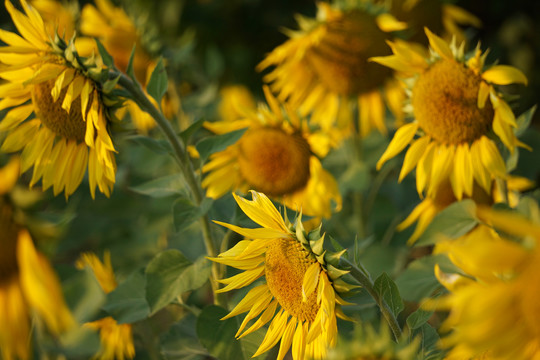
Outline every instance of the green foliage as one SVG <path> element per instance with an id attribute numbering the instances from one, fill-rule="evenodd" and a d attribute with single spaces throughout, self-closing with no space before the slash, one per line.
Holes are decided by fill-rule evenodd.
<path id="1" fill-rule="evenodd" d="M 154 98 L 159 105 L 162 99 L 166 92 L 168 84 L 167 75 L 163 61 L 161 57 L 157 63 L 152 73 L 149 81 L 146 88 L 148 94 Z"/>
<path id="2" fill-rule="evenodd" d="M 229 146 L 233 144 L 240 139 L 246 130 L 247 129 L 242 129 L 234 131 L 225 134 L 212 136 L 204 138 L 195 145 L 200 155 L 201 162 L 204 163 L 209 156 L 214 153 L 224 150 Z"/>
<path id="3" fill-rule="evenodd" d="M 399 292 L 398 288 L 395 283 L 386 273 L 382 273 L 374 282 L 374 289 L 390 308 L 394 316 L 397 317 L 404 308 L 404 304 Z"/>

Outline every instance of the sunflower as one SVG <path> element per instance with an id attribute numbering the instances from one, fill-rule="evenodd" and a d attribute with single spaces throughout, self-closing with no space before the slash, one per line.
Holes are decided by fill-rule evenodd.
<path id="1" fill-rule="evenodd" d="M 89 37 L 78 40 L 77 45 L 78 50 L 83 54 L 89 55 L 97 49 L 93 37 L 98 38 L 113 58 L 116 67 L 121 71 L 126 72 L 134 45 L 135 51 L 132 65 L 135 78 L 142 84 L 147 84 L 153 71 L 158 63 L 145 48 L 141 34 L 136 25 L 122 8 L 116 7 L 108 0 L 95 0 L 96 6 L 87 3 L 82 9 L 80 30 L 82 34 Z M 157 124 L 149 114 L 141 111 L 135 102 L 127 99 L 125 107 L 120 109 L 117 115 L 120 119 L 125 115 L 125 111 L 128 111 L 135 126 L 141 132 L 146 133 Z M 165 116 L 170 119 L 179 111 L 180 101 L 175 90 L 174 82 L 169 81 L 168 90 L 162 101 L 162 108 Z M 149 98 L 154 102 L 153 98 Z"/>
<path id="2" fill-rule="evenodd" d="M 22 37 L 17 34 L 1 30 L 0 37 L 7 45 L 0 48 L 0 77 L 8 81 L 0 86 L 0 110 L 11 108 L 0 122 L 0 132 L 8 132 L 0 150 L 7 152 L 22 151 L 22 172 L 33 166 L 32 186 L 41 178 L 44 190 L 52 186 L 55 196 L 64 190 L 66 198 L 74 192 L 81 182 L 88 166 L 90 190 L 94 198 L 96 185 L 105 195 L 109 196 L 115 181 L 116 165 L 114 155 L 115 150 L 108 132 L 107 109 L 104 104 L 104 95 L 99 86 L 90 76 L 95 69 L 89 59 L 79 58 L 71 41 L 67 45 L 60 37 L 53 40 L 48 36 L 43 20 L 37 11 L 21 0 L 25 14 L 20 12 L 7 0 L 5 5 Z M 36 118 L 30 117 L 33 112 Z"/>
<path id="3" fill-rule="evenodd" d="M 45 24 L 48 33 L 51 38 L 54 38 L 56 34 L 59 34 L 62 38 L 67 39 L 71 38 L 75 33 L 76 18 L 78 17 L 79 11 L 78 3 L 74 2 L 64 3 L 66 2 L 60 2 L 56 0 L 30 0 L 29 5 L 36 9 L 40 14 Z"/>
<path id="4" fill-rule="evenodd" d="M 330 217 L 333 203 L 335 212 L 340 210 L 342 200 L 335 180 L 331 174 L 324 170 L 318 157 L 325 157 L 333 143 L 332 137 L 321 131 L 311 131 L 306 122 L 302 122 L 295 112 L 286 106 L 285 112 L 266 86 L 264 90 L 269 107 L 262 105 L 255 111 L 245 107 L 235 109 L 244 113 L 244 117 L 233 121 L 221 121 L 204 124 L 208 129 L 221 134 L 245 128 L 247 129 L 243 136 L 235 143 L 223 151 L 211 155 L 210 160 L 202 169 L 207 175 L 201 185 L 207 189 L 207 197 L 218 198 L 233 190 L 239 190 L 245 193 L 251 188 L 265 193 L 277 199 L 291 209 L 301 209 L 305 215 Z"/>
<path id="5" fill-rule="evenodd" d="M 505 179 L 507 175 L 506 166 L 496 144 L 491 138 L 493 132 L 512 153 L 517 146 L 527 147 L 514 136 L 513 128 L 517 127 L 515 116 L 509 106 L 492 85 L 506 85 L 512 83 L 526 84 L 527 80 L 521 71 L 509 66 L 496 65 L 483 72 L 486 53 L 482 54 L 478 46 L 470 60 L 465 60 L 463 43 L 458 49 L 426 29 L 432 56 L 416 47 L 400 41 L 389 43 L 395 55 L 371 59 L 410 76 L 410 103 L 407 108 L 415 120 L 400 127 L 376 165 L 379 170 L 386 161 L 400 153 L 410 143 L 399 177 L 399 181 L 416 166 L 416 180 L 417 190 L 420 195 L 426 190 L 427 196 L 434 196 L 441 183 L 449 178 L 456 199 L 462 199 L 464 195 L 472 196 L 474 180 L 486 193 L 491 194 L 492 180 L 496 178 Z"/>
<path id="6" fill-rule="evenodd" d="M 480 20 L 475 16 L 467 11 L 451 3 L 440 0 L 393 0 L 384 2 L 390 14 L 400 21 L 407 23 L 408 26 L 404 35 L 408 41 L 413 41 L 426 44 L 426 40 L 421 31 L 425 26 L 437 34 L 442 34 L 444 39 L 450 39 L 454 36 L 459 43 L 465 40 L 465 34 L 459 25 L 467 25 L 480 28 L 482 24 Z"/>
<path id="7" fill-rule="evenodd" d="M 497 211 L 480 206 L 477 211 L 477 215 L 482 224 L 460 239 L 444 241 L 436 245 L 436 251 L 448 254 L 453 263 L 462 270 L 462 274 L 445 274 L 437 266 L 436 273 L 439 280 L 451 293 L 426 303 L 424 307 L 450 312 L 441 329 L 451 331 L 442 340 L 442 345 L 450 349 L 449 358 L 458 358 L 456 354 L 461 355 L 460 359 L 482 357 L 500 359 L 537 359 L 540 355 L 540 337 L 538 296 L 540 296 L 540 226 L 515 212 Z"/>
<path id="8" fill-rule="evenodd" d="M 36 250 L 29 232 L 24 225 L 15 220 L 17 209 L 10 196 L 10 192 L 16 184 L 18 178 L 20 165 L 19 158 L 13 157 L 7 165 L 0 169 L 0 317 L 1 326 L 0 331 L 0 354 L 3 360 L 22 359 L 31 359 L 30 345 L 31 341 L 32 321 L 39 321 L 44 323 L 52 334 L 59 335 L 72 327 L 75 323 L 71 314 L 65 303 L 59 281 L 47 258 Z"/>
<path id="9" fill-rule="evenodd" d="M 278 98 L 289 103 L 294 108 L 298 108 L 302 116 L 311 115 L 311 121 L 318 124 L 325 130 L 337 127 L 342 130 L 344 137 L 351 133 L 353 122 L 352 107 L 357 106 L 359 111 L 359 132 L 364 137 L 376 128 L 381 133 L 386 134 L 384 97 L 398 119 L 402 118 L 401 102 L 405 95 L 398 82 L 394 81 L 390 70 L 368 61 L 369 57 L 386 55 L 390 53 L 384 42 L 390 39 L 389 31 L 405 29 L 406 24 L 395 21 L 390 14 L 385 13 L 377 17 L 363 8 L 342 11 L 320 1 L 316 20 L 298 16 L 300 30 L 288 31 L 289 39 L 283 44 L 274 49 L 257 67 L 259 71 L 274 66 L 273 70 L 264 76 L 264 80 L 271 84 L 271 89 L 279 94 Z"/>
<path id="10" fill-rule="evenodd" d="M 318 230 L 305 234 L 300 215 L 296 220 L 294 225 L 283 219 L 279 212 L 264 194 L 252 191 L 252 201 L 233 195 L 242 211 L 263 228 L 254 229 L 244 228 L 220 222 L 215 222 L 247 237 L 229 250 L 210 260 L 243 270 L 240 274 L 219 281 L 227 285 L 218 292 L 224 292 L 247 286 L 264 276 L 265 282 L 252 288 L 223 320 L 248 311 L 236 335 L 240 338 L 260 328 L 272 320 L 268 330 L 254 357 L 266 352 L 281 341 L 277 359 L 282 360 L 292 344 L 292 355 L 294 359 L 319 359 L 326 358 L 327 348 L 335 346 L 337 335 L 337 327 L 336 316 L 347 319 L 341 310 L 340 305 L 346 304 L 336 292 L 349 290 L 351 287 L 338 278 L 346 272 L 333 266 L 339 259 L 340 254 L 331 254 L 323 250 L 324 234 L 321 238 Z M 260 315 L 260 317 L 246 330 L 248 323 Z"/>
<path id="11" fill-rule="evenodd" d="M 122 360 L 126 358 L 131 360 L 135 355 L 135 350 L 133 342 L 132 325 L 126 323 L 122 324 L 118 324 L 116 320 L 111 317 L 106 317 L 83 325 L 86 327 L 100 332 L 101 348 L 95 357 L 104 360 L 113 360 L 115 359 Z M 103 263 L 94 253 L 83 253 L 76 263 L 77 268 L 82 269 L 89 267 L 92 271 L 98 282 L 106 294 L 112 292 L 117 286 L 117 284 L 111 263 L 110 252 L 105 252 Z"/>
<path id="12" fill-rule="evenodd" d="M 451 204 L 457 201 L 449 181 L 445 180 L 440 185 L 434 196 L 424 198 L 401 223 L 397 225 L 397 230 L 403 230 L 409 227 L 414 223 L 417 222 L 414 232 L 408 240 L 408 244 L 413 244 L 423 233 L 436 215 Z M 506 197 L 501 191 L 494 182 L 491 196 L 488 194 L 475 182 L 473 186 L 473 194 L 472 198 L 476 204 L 493 205 L 494 203 L 507 202 L 509 206 L 513 208 L 518 205 L 521 192 L 531 189 L 534 185 L 533 181 L 523 177 L 508 175 L 506 185 Z"/>

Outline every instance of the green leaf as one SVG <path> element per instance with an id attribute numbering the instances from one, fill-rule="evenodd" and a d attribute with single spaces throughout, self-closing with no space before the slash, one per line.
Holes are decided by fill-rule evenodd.
<path id="1" fill-rule="evenodd" d="M 154 179 L 144 183 L 130 188 L 134 192 L 156 198 L 169 196 L 174 195 L 178 195 L 182 193 L 182 189 L 184 188 L 184 184 L 182 178 L 179 174 L 172 174 L 156 179 Z"/>
<path id="2" fill-rule="evenodd" d="M 205 119 L 199 119 L 193 123 L 186 129 L 179 134 L 180 138 L 181 137 L 185 144 L 187 144 L 192 135 L 199 129 L 201 128 L 204 123 Z"/>
<path id="3" fill-rule="evenodd" d="M 204 138 L 195 145 L 200 155 L 201 163 L 205 162 L 209 155 L 226 149 L 228 146 L 233 144 L 239 140 L 242 136 L 247 129 L 242 129 L 234 131 L 224 134 Z"/>
<path id="4" fill-rule="evenodd" d="M 126 70 L 126 73 L 132 80 L 137 81 L 137 80 L 134 73 L 133 66 L 134 59 L 136 48 L 136 44 L 134 44 L 132 48 L 132 49 L 128 63 Z"/>
<path id="5" fill-rule="evenodd" d="M 519 116 L 516 120 L 518 126 L 516 130 L 515 129 L 515 134 L 518 138 L 520 136 L 528 129 L 533 117 L 537 107 L 537 105 L 535 105 L 529 109 Z"/>
<path id="6" fill-rule="evenodd" d="M 262 332 L 258 331 L 238 340 L 234 337 L 239 327 L 237 316 L 224 320 L 219 320 L 228 314 L 226 310 L 218 306 L 211 305 L 203 309 L 197 320 L 196 328 L 197 334 L 201 343 L 213 357 L 222 360 L 249 360 L 263 340 Z"/>
<path id="7" fill-rule="evenodd" d="M 175 228 L 178 233 L 196 221 L 207 213 L 211 206 L 213 202 L 213 200 L 209 198 L 204 199 L 199 206 L 194 205 L 189 199 L 183 198 L 179 198 L 173 206 L 173 216 Z"/>
<path id="8" fill-rule="evenodd" d="M 119 78 L 120 80 L 121 75 L 119 74 L 116 78 L 107 80 L 103 85 L 102 91 L 107 94 L 111 92 L 117 85 Z"/>
<path id="9" fill-rule="evenodd" d="M 146 281 L 144 273 L 144 269 L 139 269 L 133 273 L 113 291 L 107 295 L 107 301 L 102 308 L 120 323 L 132 323 L 146 318 L 149 314 L 150 309 L 145 298 L 145 287 Z"/>
<path id="10" fill-rule="evenodd" d="M 374 289 L 379 295 L 386 303 L 389 307 L 392 312 L 396 317 L 404 308 L 404 304 L 399 293 L 398 287 L 390 277 L 386 273 L 382 273 L 374 282 Z"/>
<path id="11" fill-rule="evenodd" d="M 408 301 L 418 302 L 424 298 L 430 297 L 435 290 L 441 286 L 435 276 L 434 271 L 435 264 L 438 264 L 444 272 L 460 272 L 451 262 L 445 254 L 438 254 L 423 257 L 410 263 L 408 267 L 396 278 L 396 283 L 399 288 L 402 298 Z"/>
<path id="12" fill-rule="evenodd" d="M 165 140 L 160 140 L 141 135 L 134 135 L 127 138 L 127 139 L 143 146 L 157 154 L 162 155 L 169 154 L 173 153 L 169 142 Z"/>
<path id="13" fill-rule="evenodd" d="M 162 98 L 165 94 L 167 90 L 168 80 L 166 71 L 163 62 L 162 58 L 160 58 L 157 64 L 152 73 L 146 89 L 149 95 L 155 99 L 158 104 L 160 104 Z"/>
<path id="14" fill-rule="evenodd" d="M 452 204 L 437 214 L 415 244 L 415 246 L 419 246 L 432 245 L 445 238 L 454 239 L 466 234 L 478 224 L 478 221 L 475 216 L 475 210 L 476 206 L 473 200 L 468 199 Z"/>
<path id="15" fill-rule="evenodd" d="M 421 342 L 420 351 L 424 353 L 419 358 L 427 358 L 428 355 L 430 359 L 434 354 L 435 356 L 434 352 L 438 352 L 437 343 L 439 342 L 440 338 L 437 332 L 433 327 L 426 323 L 418 328 L 413 330 L 412 334 L 411 334 L 413 338 L 417 337 L 421 337 Z"/>
<path id="16" fill-rule="evenodd" d="M 171 249 L 158 254 L 151 260 L 146 269 L 146 298 L 150 307 L 151 313 L 153 314 L 172 302 L 179 295 L 183 292 L 186 283 L 194 280 L 184 278 L 183 274 L 192 264 L 179 250 Z M 189 275 L 194 276 L 191 272 Z"/>
<path id="17" fill-rule="evenodd" d="M 104 46 L 100 41 L 98 38 L 94 38 L 95 41 L 97 45 L 98 49 L 99 52 L 104 64 L 108 67 L 111 68 L 115 68 L 114 61 L 113 57 L 110 55 Z"/>
<path id="18" fill-rule="evenodd" d="M 352 165 L 347 167 L 347 169 L 339 179 L 340 194 L 346 194 L 351 191 L 361 192 L 367 189 L 370 185 L 370 177 L 369 170 L 365 163 L 361 162 L 354 162 Z"/>
<path id="19" fill-rule="evenodd" d="M 408 317 L 406 321 L 407 324 L 410 329 L 416 329 L 425 324 L 433 314 L 435 312 L 431 311 L 426 311 L 420 308 L 414 312 L 410 315 Z"/>

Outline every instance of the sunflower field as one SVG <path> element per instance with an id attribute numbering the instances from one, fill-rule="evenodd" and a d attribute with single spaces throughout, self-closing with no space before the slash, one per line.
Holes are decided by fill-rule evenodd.
<path id="1" fill-rule="evenodd" d="M 536 107 L 540 85 L 540 5 L 529 1 L 366 0 L 276 1 L 250 0 L 5 0 L 0 16 L 0 334 L 0 360 L 61 359 L 222 360 L 272 359 L 389 360 L 451 359 L 516 360 L 540 359 L 540 119 Z"/>

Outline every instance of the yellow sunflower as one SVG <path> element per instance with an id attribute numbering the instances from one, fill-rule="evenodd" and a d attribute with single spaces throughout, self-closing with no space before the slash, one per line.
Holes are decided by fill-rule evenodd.
<path id="1" fill-rule="evenodd" d="M 436 274 L 439 280 L 451 293 L 426 303 L 426 307 L 450 312 L 443 325 L 442 330 L 452 330 L 442 341 L 442 345 L 450 349 L 449 358 L 469 358 L 517 359 L 515 360 L 536 359 L 540 358 L 540 327 L 538 321 L 540 314 L 538 299 L 540 295 L 540 226 L 515 213 L 505 212 L 479 207 L 476 215 L 483 223 L 460 239 L 445 241 L 437 244 L 436 251 L 447 253 L 456 266 L 462 269 L 465 275 L 443 273 L 440 269 L 436 267 Z M 511 235 L 511 239 L 501 235 L 500 232 Z"/>
<path id="2" fill-rule="evenodd" d="M 243 270 L 240 274 L 221 280 L 226 286 L 218 291 L 224 292 L 244 287 L 264 277 L 264 282 L 251 289 L 223 320 L 248 311 L 236 335 L 239 338 L 255 331 L 271 321 L 267 332 L 254 357 L 266 352 L 281 341 L 277 359 L 281 360 L 292 346 L 292 359 L 326 359 L 327 349 L 335 345 L 337 337 L 337 327 L 336 316 L 347 319 L 339 307 L 345 303 L 337 293 L 338 289 L 345 291 L 352 288 L 338 278 L 347 272 L 338 269 L 330 264 L 330 258 L 338 261 L 340 253 L 331 255 L 323 249 L 324 234 L 322 238 L 317 230 L 306 235 L 299 215 L 294 225 L 283 219 L 279 212 L 264 194 L 252 191 L 252 201 L 234 195 L 239 206 L 250 218 L 263 227 L 254 229 L 244 228 L 220 222 L 215 222 L 247 237 L 229 250 L 210 260 Z M 261 316 L 246 329 L 247 323 Z"/>
<path id="3" fill-rule="evenodd" d="M 18 158 L 14 157 L 7 165 L 0 169 L 0 319 L 0 354 L 3 360 L 26 359 L 31 359 L 31 341 L 32 321 L 42 321 L 53 335 L 59 335 L 76 324 L 64 300 L 60 283 L 53 269 L 45 256 L 41 254 L 35 249 L 31 236 L 24 226 L 16 221 L 15 214 L 17 210 L 9 194 L 18 179 L 20 163 Z"/>
<path id="4" fill-rule="evenodd" d="M 143 85 L 147 84 L 157 62 L 145 49 L 140 32 L 135 24 L 122 8 L 116 7 L 108 0 L 96 0 L 95 5 L 87 4 L 82 8 L 80 29 L 82 34 L 92 38 L 79 39 L 76 45 L 78 50 L 83 54 L 90 54 L 97 49 L 93 37 L 98 38 L 112 57 L 117 68 L 126 73 L 133 46 L 136 46 L 133 61 L 133 71 L 136 79 Z M 125 107 L 119 110 L 118 116 L 122 119 L 127 109 L 134 124 L 139 131 L 146 133 L 157 124 L 149 114 L 141 111 L 135 102 L 128 100 Z M 170 119 L 179 112 L 180 101 L 175 90 L 174 82 L 169 81 L 169 88 L 162 101 L 162 108 L 165 116 Z M 153 98 L 149 98 L 154 102 Z"/>
<path id="5" fill-rule="evenodd" d="M 409 41 L 413 41 L 421 43 L 426 43 L 426 39 L 423 35 L 423 28 L 427 27 L 435 33 L 440 34 L 446 39 L 450 39 L 454 36 L 459 43 L 465 40 L 465 35 L 460 25 L 472 26 L 477 28 L 481 27 L 482 23 L 477 17 L 465 10 L 451 3 L 440 0 L 392 0 L 384 2 L 388 10 L 396 19 L 407 23 L 408 27 L 405 35 Z"/>
<path id="6" fill-rule="evenodd" d="M 413 244 L 423 233 L 436 215 L 451 204 L 457 201 L 451 185 L 449 181 L 445 180 L 439 185 L 439 189 L 436 192 L 434 197 L 426 197 L 415 207 L 406 219 L 397 226 L 397 230 L 403 230 L 409 227 L 416 222 L 416 226 L 414 232 L 408 240 L 408 244 Z M 478 204 L 493 205 L 494 203 L 507 202 L 510 207 L 515 207 L 518 205 L 521 192 L 531 189 L 534 185 L 533 181 L 523 177 L 508 175 L 506 183 L 506 197 L 501 191 L 494 182 L 491 196 L 481 188 L 475 182 L 473 186 L 473 194 L 472 199 Z"/>
<path id="7" fill-rule="evenodd" d="M 512 83 L 526 84 L 527 80 L 521 71 L 509 66 L 497 65 L 483 71 L 486 53 L 482 54 L 478 47 L 471 59 L 465 60 L 463 43 L 459 48 L 446 42 L 426 29 L 432 56 L 428 57 L 427 52 L 401 41 L 390 43 L 394 55 L 372 58 L 372 60 L 410 76 L 410 103 L 407 108 L 415 120 L 400 127 L 377 164 L 378 170 L 387 161 L 399 153 L 410 144 L 399 176 L 400 180 L 416 167 L 416 179 L 417 191 L 421 196 L 425 190 L 428 196 L 434 196 L 443 180 L 449 179 L 456 199 L 472 195 L 474 181 L 490 195 L 492 180 L 496 178 L 505 179 L 507 175 L 506 166 L 496 144 L 490 137 L 493 132 L 512 153 L 516 146 L 527 147 L 514 136 L 513 128 L 517 127 L 515 116 L 509 106 L 492 85 L 506 85 Z"/>
<path id="8" fill-rule="evenodd" d="M 324 129 L 341 128 L 345 137 L 349 134 L 353 125 L 353 110 L 355 105 L 359 112 L 359 132 L 363 137 L 375 129 L 386 135 L 384 96 L 398 120 L 402 118 L 401 102 L 405 95 L 403 90 L 393 78 L 390 70 L 368 61 L 369 57 L 386 55 L 390 53 L 384 42 L 390 39 L 389 31 L 405 29 L 406 24 L 398 22 L 389 14 L 385 13 L 377 17 L 364 8 L 343 11 L 333 8 L 327 3 L 319 2 L 316 20 L 298 16 L 300 30 L 287 32 L 290 38 L 283 44 L 274 49 L 257 67 L 258 71 L 275 66 L 273 70 L 264 77 L 265 82 L 271 83 L 271 89 L 279 94 L 278 98 L 289 103 L 294 108 L 298 108 L 302 116 L 311 115 L 311 121 L 320 125 Z"/>
<path id="9" fill-rule="evenodd" d="M 207 189 L 207 197 L 218 198 L 231 191 L 239 190 L 245 193 L 249 188 L 263 192 L 275 198 L 293 210 L 301 209 L 305 215 L 330 217 L 332 210 L 340 211 L 342 201 L 336 181 L 331 174 L 324 170 L 318 157 L 325 157 L 333 143 L 329 136 L 321 131 L 311 132 L 306 122 L 302 122 L 295 112 L 285 105 L 285 113 L 279 103 L 265 85 L 264 90 L 269 107 L 263 104 L 255 111 L 245 107 L 239 107 L 236 111 L 244 111 L 244 117 L 233 121 L 221 121 L 204 124 L 208 129 L 221 134 L 244 128 L 248 129 L 237 142 L 223 151 L 211 155 L 210 160 L 203 168 L 203 172 L 208 173 L 201 185 Z"/>
<path id="10" fill-rule="evenodd" d="M 25 14 L 20 12 L 7 0 L 5 5 L 21 35 L 1 30 L 0 37 L 7 45 L 0 48 L 0 77 L 8 81 L 0 86 L 0 110 L 11 108 L 0 122 L 0 132 L 8 132 L 0 150 L 7 152 L 22 151 L 22 172 L 33 166 L 32 186 L 41 178 L 44 190 L 52 186 L 55 195 L 64 190 L 66 197 L 74 192 L 81 182 L 87 167 L 91 192 L 94 197 L 96 185 L 100 191 L 109 196 L 115 181 L 116 165 L 114 155 L 115 150 L 108 132 L 107 110 L 100 87 L 88 76 L 92 70 L 91 64 L 78 56 L 71 41 L 68 45 L 61 39 L 51 40 L 39 13 L 27 4 L 25 0 L 20 0 Z M 36 118 L 30 117 L 33 112 Z"/>
<path id="11" fill-rule="evenodd" d="M 100 332 L 101 348 L 95 357 L 101 360 L 115 360 L 132 359 L 135 355 L 135 350 L 133 342 L 132 328 L 132 324 L 118 324 L 116 320 L 111 317 L 106 317 L 83 325 L 89 328 Z M 111 263 L 110 253 L 106 252 L 102 263 L 94 253 L 86 253 L 82 254 L 76 264 L 77 268 L 82 269 L 88 267 L 93 271 L 94 275 L 105 293 L 111 293 L 117 286 L 117 284 Z"/>

